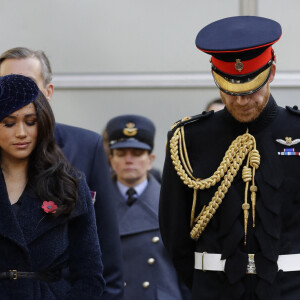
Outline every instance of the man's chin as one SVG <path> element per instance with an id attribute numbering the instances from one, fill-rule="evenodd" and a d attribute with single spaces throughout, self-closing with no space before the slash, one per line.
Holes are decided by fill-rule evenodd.
<path id="1" fill-rule="evenodd" d="M 238 121 L 242 123 L 249 123 L 255 120 L 259 115 L 256 111 L 255 113 L 251 113 L 247 114 L 235 113 L 231 115 Z"/>
<path id="2" fill-rule="evenodd" d="M 134 177 L 132 177 L 128 176 L 128 177 L 123 180 L 125 180 L 127 184 L 132 185 L 134 185 L 138 180 L 138 178 Z"/>

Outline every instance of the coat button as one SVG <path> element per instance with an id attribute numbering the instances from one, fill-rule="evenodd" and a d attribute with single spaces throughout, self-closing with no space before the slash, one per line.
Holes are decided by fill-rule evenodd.
<path id="1" fill-rule="evenodd" d="M 150 282 L 146 281 L 142 283 L 143 288 L 147 289 L 150 285 Z"/>
<path id="2" fill-rule="evenodd" d="M 153 258 L 149 258 L 147 261 L 147 262 L 149 265 L 153 265 L 155 263 L 155 259 Z"/>
<path id="3" fill-rule="evenodd" d="M 124 280 L 124 286 L 125 288 L 127 284 Z"/>
<path id="4" fill-rule="evenodd" d="M 154 236 L 152 239 L 153 244 L 154 243 L 158 243 L 160 239 L 158 236 Z"/>

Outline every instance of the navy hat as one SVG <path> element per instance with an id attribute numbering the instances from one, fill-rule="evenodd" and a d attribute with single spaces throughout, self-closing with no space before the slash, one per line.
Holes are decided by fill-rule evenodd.
<path id="1" fill-rule="evenodd" d="M 152 150 L 154 145 L 154 141 L 155 127 L 152 121 L 145 117 L 137 115 L 122 115 L 114 118 L 110 120 L 107 124 L 106 129 L 109 141 L 109 145 L 110 149 L 127 148 L 135 148 L 139 149 Z"/>
<path id="2" fill-rule="evenodd" d="M 17 75 L 11 74 L 13 75 L 7 75 L 0 78 L 0 122 L 6 117 L 15 111 L 23 107 L 32 102 L 37 98 L 39 91 L 38 87 L 33 80 L 27 77 L 21 75 Z"/>
<path id="3" fill-rule="evenodd" d="M 265 18 L 253 16 L 237 16 L 223 19 L 213 22 L 202 29 L 198 34 L 196 40 L 196 44 L 197 48 L 206 53 L 212 55 L 211 63 L 212 65 L 212 71 L 215 82 L 219 89 L 228 94 L 233 95 L 245 95 L 254 93 L 262 87 L 268 80 L 270 75 L 272 64 L 275 59 L 275 57 L 272 45 L 280 39 L 282 32 L 280 24 L 273 20 Z"/>

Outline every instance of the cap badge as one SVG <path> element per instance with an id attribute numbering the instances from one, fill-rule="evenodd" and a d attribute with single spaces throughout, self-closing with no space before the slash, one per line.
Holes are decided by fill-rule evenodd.
<path id="1" fill-rule="evenodd" d="M 286 146 L 292 146 L 297 144 L 300 143 L 300 139 L 291 140 L 293 139 L 290 137 L 285 137 L 285 140 L 281 139 L 278 139 L 276 140 L 277 142 Z M 278 155 L 287 156 L 300 156 L 300 152 L 295 150 L 295 148 L 285 148 L 284 147 L 283 152 L 278 152 Z"/>
<path id="2" fill-rule="evenodd" d="M 238 72 L 241 72 L 243 70 L 244 66 L 242 62 L 241 63 L 241 59 L 236 59 L 235 68 Z"/>
<path id="3" fill-rule="evenodd" d="M 127 136 L 135 136 L 137 134 L 138 130 L 139 129 L 135 128 L 135 124 L 132 122 L 130 122 L 126 124 L 126 128 L 123 129 L 123 134 Z"/>

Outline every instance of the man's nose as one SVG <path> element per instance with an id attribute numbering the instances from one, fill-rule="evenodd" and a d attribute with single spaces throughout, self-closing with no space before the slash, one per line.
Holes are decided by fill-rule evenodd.
<path id="1" fill-rule="evenodd" d="M 133 157 L 131 153 L 127 153 L 125 157 L 126 158 L 126 162 L 131 162 Z"/>
<path id="2" fill-rule="evenodd" d="M 247 103 L 248 105 L 249 99 L 247 96 L 237 96 L 236 100 L 237 104 L 241 105 L 242 106 L 246 105 Z"/>

